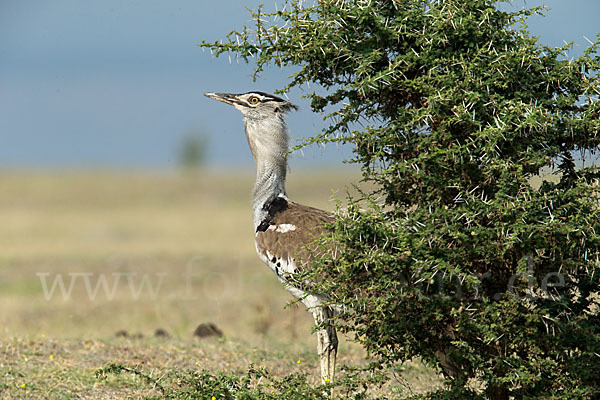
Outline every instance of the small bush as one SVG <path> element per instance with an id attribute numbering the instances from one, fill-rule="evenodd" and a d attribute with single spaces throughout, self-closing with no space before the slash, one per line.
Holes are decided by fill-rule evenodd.
<path id="1" fill-rule="evenodd" d="M 183 140 L 180 149 L 179 156 L 179 160 L 181 167 L 187 170 L 194 170 L 198 169 L 204 165 L 206 161 L 208 148 L 208 141 L 207 137 L 195 134 L 188 134 Z"/>
<path id="2" fill-rule="evenodd" d="M 371 378 L 356 378 L 364 371 L 356 370 L 350 371 L 335 383 L 331 384 L 313 385 L 308 383 L 306 374 L 291 374 L 280 377 L 273 377 L 267 369 L 251 366 L 245 374 L 240 376 L 231 373 L 190 370 L 173 370 L 157 378 L 151 376 L 147 372 L 134 367 L 130 367 L 117 363 L 112 363 L 96 372 L 97 379 L 104 380 L 110 375 L 131 374 L 139 377 L 149 389 L 154 389 L 159 392 L 161 396 L 150 396 L 146 399 L 210 400 L 221 399 L 254 400 L 273 400 L 278 399 L 303 400 L 321 400 L 330 399 L 332 391 L 346 399 L 364 400 L 372 397 L 367 397 L 368 385 L 377 385 L 382 383 L 382 378 L 377 374 L 371 375 Z"/>

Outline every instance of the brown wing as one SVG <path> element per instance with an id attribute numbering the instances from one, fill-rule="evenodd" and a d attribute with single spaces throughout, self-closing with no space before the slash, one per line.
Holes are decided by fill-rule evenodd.
<path id="1" fill-rule="evenodd" d="M 279 197 L 271 206 L 267 220 L 258 227 L 255 238 L 257 251 L 261 257 L 275 272 L 279 276 L 283 273 L 293 273 L 307 264 L 315 254 L 314 250 L 306 247 L 312 243 L 322 234 L 328 230 L 325 224 L 334 222 L 334 217 L 325 211 L 291 202 Z"/>

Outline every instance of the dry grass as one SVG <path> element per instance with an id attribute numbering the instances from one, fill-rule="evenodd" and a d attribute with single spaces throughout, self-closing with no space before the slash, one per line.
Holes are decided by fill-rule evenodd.
<path id="1" fill-rule="evenodd" d="M 100 384 L 94 377 L 94 370 L 111 361 L 120 361 L 163 373 L 171 368 L 206 368 L 211 370 L 244 371 L 250 363 L 263 364 L 278 374 L 299 371 L 309 372 L 317 380 L 317 359 L 310 315 L 298 306 L 283 308 L 292 299 L 254 253 L 249 198 L 253 178 L 250 173 L 197 174 L 193 175 L 139 173 L 29 173 L 0 173 L 3 190 L 0 202 L 0 317 L 0 398 L 134 398 L 149 393 L 136 377 L 123 377 Z M 333 172 L 326 174 L 291 174 L 289 193 L 297 201 L 330 210 L 335 209 L 330 190 L 340 191 L 339 198 L 344 198 L 345 187 L 358 177 L 347 173 Z M 438 384 L 436 375 L 416 364 L 407 367 L 404 377 L 416 392 L 426 390 Z M 191 337 L 195 327 L 202 322 L 213 322 L 225 332 L 225 339 L 200 341 Z M 343 340 L 341 347 L 341 362 L 362 363 L 366 354 L 357 345 Z M 67 290 L 73 278 L 72 292 L 64 299 L 59 287 L 48 300 L 41 285 L 44 277 L 49 290 L 57 276 L 62 277 Z M 153 334 L 157 328 L 167 330 L 169 338 L 154 338 Z M 115 332 L 126 329 L 130 337 L 116 339 Z M 96 286 L 101 276 L 106 278 L 106 287 Z M 144 337 L 132 340 L 131 335 L 140 333 Z"/>
<path id="2" fill-rule="evenodd" d="M 292 299 L 254 253 L 250 209 L 251 173 L 154 174 L 150 173 L 26 173 L 0 173 L 3 194 L 0 198 L 0 377 L 0 398 L 91 398 L 96 399 L 137 398 L 154 393 L 135 376 L 120 376 L 99 383 L 93 372 L 111 360 L 153 371 L 156 377 L 174 368 L 220 370 L 243 373 L 251 363 L 268 366 L 277 375 L 300 371 L 309 373 L 313 382 L 318 382 L 315 337 L 311 335 L 312 317 L 299 305 L 283 308 Z M 330 195 L 334 189 L 342 200 L 347 186 L 359 176 L 340 172 L 291 174 L 288 192 L 295 200 L 331 211 L 336 207 Z M 416 394 L 440 386 L 436 374 L 417 363 L 406 364 L 397 387 L 407 386 Z M 196 339 L 191 336 L 197 324 L 212 321 L 225 332 L 225 339 Z M 362 364 L 366 356 L 360 347 L 342 339 L 340 363 Z M 59 275 L 68 289 L 73 278 L 72 292 L 64 298 L 58 286 L 48 300 L 41 282 L 45 278 L 48 290 Z M 163 329 L 171 335 L 167 338 L 153 337 L 156 329 Z M 116 338 L 116 331 L 127 330 L 129 337 Z M 108 285 L 97 286 L 102 276 Z"/>
<path id="3" fill-rule="evenodd" d="M 279 351 L 267 351 L 251 347 L 243 343 L 227 340 L 206 339 L 202 341 L 184 340 L 173 338 L 111 339 L 99 340 L 95 339 L 61 340 L 44 337 L 31 339 L 13 339 L 3 341 L 1 354 L 10 362 L 2 366 L 3 380 L 0 386 L 0 398 L 28 397 L 33 398 L 75 398 L 96 399 L 134 397 L 157 394 L 152 388 L 133 375 L 111 377 L 106 381 L 97 381 L 94 371 L 110 362 L 117 362 L 151 372 L 158 379 L 171 369 L 199 369 L 220 370 L 242 374 L 246 373 L 248 365 L 267 365 L 274 373 L 305 372 L 312 373 L 317 358 L 311 353 L 290 354 Z"/>

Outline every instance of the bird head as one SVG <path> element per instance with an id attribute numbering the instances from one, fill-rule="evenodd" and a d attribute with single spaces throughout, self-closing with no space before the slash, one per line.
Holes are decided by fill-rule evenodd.
<path id="1" fill-rule="evenodd" d="M 233 106 L 241 112 L 245 118 L 256 120 L 275 117 L 280 117 L 292 110 L 297 110 L 297 106 L 277 96 L 267 93 L 254 91 L 241 94 L 217 93 L 205 93 L 204 96 L 220 101 Z"/>

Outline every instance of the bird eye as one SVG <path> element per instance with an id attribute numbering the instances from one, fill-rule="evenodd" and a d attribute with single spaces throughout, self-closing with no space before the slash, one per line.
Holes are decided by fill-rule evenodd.
<path id="1" fill-rule="evenodd" d="M 256 97 L 250 97 L 248 100 L 250 104 L 251 104 L 255 105 L 259 103 L 259 99 Z"/>

